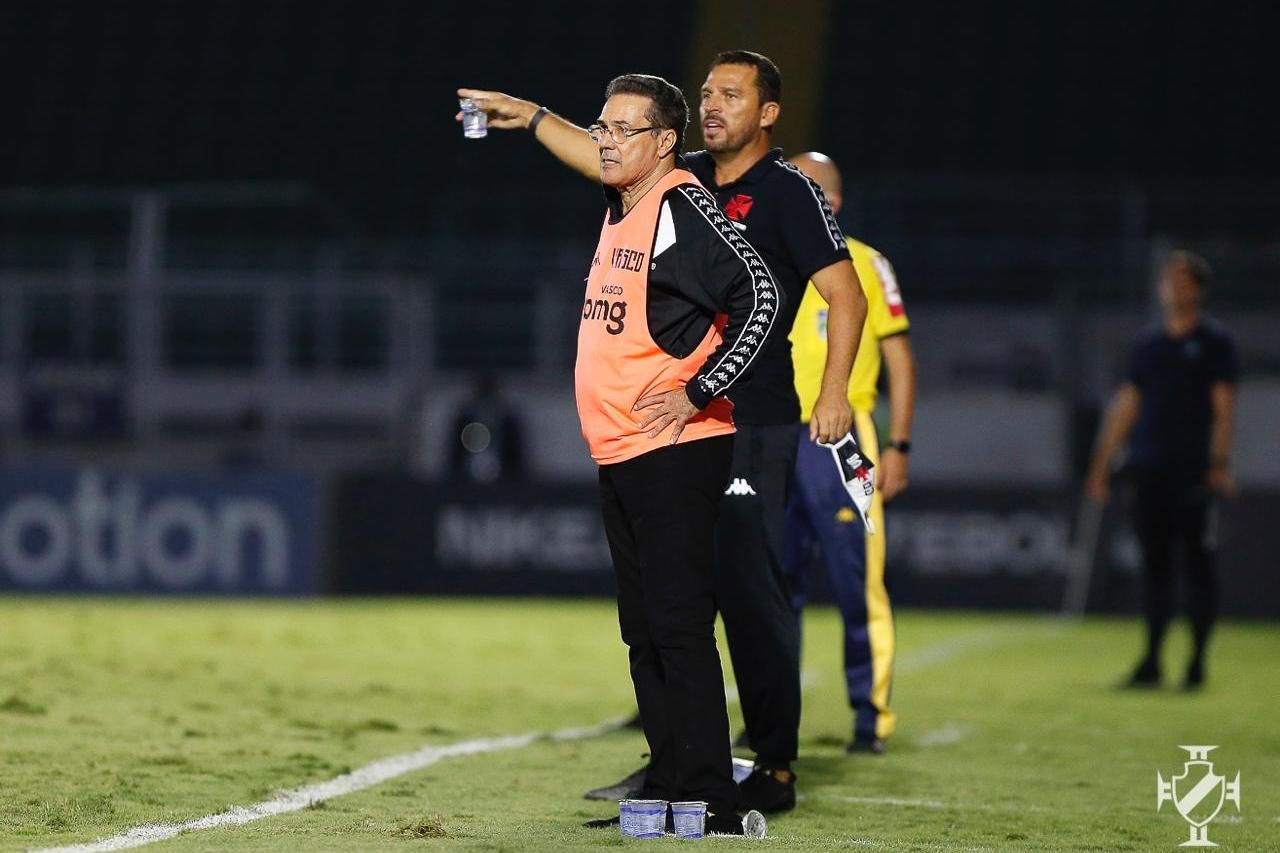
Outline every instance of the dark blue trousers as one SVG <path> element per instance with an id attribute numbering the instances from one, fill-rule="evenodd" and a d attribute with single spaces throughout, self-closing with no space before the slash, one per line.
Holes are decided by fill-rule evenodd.
<path id="1" fill-rule="evenodd" d="M 869 538 L 840 477 L 829 450 L 809 440 L 807 425 L 801 425 L 798 436 L 795 482 L 788 507 L 785 562 L 793 605 L 798 613 L 807 599 L 805 572 L 813 557 L 815 548 L 820 550 L 844 624 L 844 663 L 848 698 L 854 713 L 855 736 L 885 738 L 895 729 L 896 717 L 889 708 L 895 641 L 892 614 L 884 580 L 885 529 L 881 499 L 878 492 L 871 513 L 879 533 Z M 861 448 L 876 464 L 880 460 L 874 426 L 868 413 L 855 412 L 856 433 Z"/>

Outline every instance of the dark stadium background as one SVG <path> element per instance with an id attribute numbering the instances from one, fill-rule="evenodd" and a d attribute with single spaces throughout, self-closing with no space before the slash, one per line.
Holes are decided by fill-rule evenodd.
<path id="1" fill-rule="evenodd" d="M 1079 476 L 1100 408 L 1122 368 L 1126 343 L 1150 315 L 1153 270 L 1172 247 L 1205 253 L 1220 275 L 1212 309 L 1236 330 L 1246 360 L 1235 467 L 1244 492 L 1223 514 L 1226 607 L 1237 613 L 1277 616 L 1275 517 L 1280 510 L 1280 339 L 1280 132 L 1276 10 L 1268 3 L 648 3 L 641 5 L 375 2 L 15 3 L 0 5 L 0 75 L 5 91 L 0 149 L 0 473 L 0 589 L 180 593 L 462 592 L 607 593 L 611 582 L 591 520 L 591 467 L 577 438 L 569 388 L 577 291 L 600 216 L 599 194 L 520 132 L 465 141 L 453 119 L 458 85 L 496 88 L 533 99 L 583 124 L 595 116 L 607 79 L 628 70 L 663 74 L 694 94 L 711 54 L 726 47 L 757 48 L 777 58 L 788 80 L 780 140 L 790 151 L 825 150 L 846 170 L 845 228 L 894 260 L 913 321 L 922 374 L 911 493 L 889 513 L 892 582 L 901 603 L 1058 608 L 1071 565 Z M 450 477 L 455 417 L 480 371 L 492 372 L 523 423 L 528 471 L 508 484 L 466 485 Z M 1136 565 L 1132 539 L 1116 513 L 1098 548 L 1091 607 L 1132 607 Z M 95 488 L 119 512 L 100 528 L 104 568 L 83 559 L 84 508 Z M 225 508 L 256 500 L 258 515 L 235 529 Z M 135 565 L 118 556 L 120 542 L 151 543 Z"/>

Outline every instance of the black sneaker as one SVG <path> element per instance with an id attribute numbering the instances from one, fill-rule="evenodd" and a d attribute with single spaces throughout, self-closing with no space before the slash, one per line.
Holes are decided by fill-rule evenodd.
<path id="1" fill-rule="evenodd" d="M 788 769 L 772 769 L 757 765 L 750 775 L 739 785 L 741 807 L 745 810 L 756 810 L 765 814 L 773 814 L 791 810 L 796 806 L 795 774 Z"/>
<path id="2" fill-rule="evenodd" d="M 1161 675 L 1158 665 L 1149 658 L 1140 663 L 1129 678 L 1125 686 L 1132 688 L 1148 688 L 1159 687 L 1161 680 Z"/>
<path id="3" fill-rule="evenodd" d="M 623 779 L 610 785 L 588 790 L 584 795 L 584 799 L 593 800 L 616 801 L 635 797 L 644 784 L 647 771 L 647 765 L 630 774 Z"/>
<path id="4" fill-rule="evenodd" d="M 708 813 L 704 826 L 704 833 L 708 836 L 743 836 L 751 838 L 765 838 L 767 834 L 767 821 L 759 811 L 749 810 L 740 815 L 735 812 L 721 813 Z"/>
<path id="5" fill-rule="evenodd" d="M 874 736 L 860 735 L 856 735 L 846 747 L 846 754 L 864 753 L 868 754 L 879 755 L 884 754 L 886 747 L 886 743 L 884 739 Z"/>
<path id="6" fill-rule="evenodd" d="M 1183 684 L 1183 688 L 1187 690 L 1196 690 L 1202 687 L 1205 679 L 1203 662 L 1199 660 L 1194 660 L 1188 665 Z"/>

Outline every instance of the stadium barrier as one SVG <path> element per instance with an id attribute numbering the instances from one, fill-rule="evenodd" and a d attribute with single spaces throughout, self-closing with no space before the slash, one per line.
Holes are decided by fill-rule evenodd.
<path id="1" fill-rule="evenodd" d="M 489 486 L 422 480 L 395 474 L 358 474 L 341 477 L 335 487 L 331 536 L 334 592 L 361 594 L 614 595 L 614 584 L 593 486 L 518 482 Z M 1077 498 L 1060 489 L 914 486 L 888 510 L 888 585 L 897 605 L 1052 610 L 1062 607 L 1068 575 L 1077 556 L 1072 528 Z M 1280 583 L 1273 526 L 1280 513 L 1280 493 L 1251 492 L 1225 505 L 1219 528 L 1224 614 L 1280 618 Z M 1139 608 L 1140 562 L 1136 540 L 1127 524 L 1123 492 L 1102 523 L 1089 597 L 1090 612 L 1134 612 Z M 810 589 L 814 600 L 831 599 L 821 566 L 810 566 Z"/>
<path id="2" fill-rule="evenodd" d="M 334 519 L 332 545 L 335 591 L 347 593 L 425 593 L 519 595 L 613 595 L 612 569 L 593 487 L 580 485 L 553 485 L 525 482 L 483 486 L 421 480 L 398 474 L 363 474 L 340 477 L 334 487 Z"/>
<path id="3" fill-rule="evenodd" d="M 316 544 L 318 521 L 315 483 L 309 476 L 290 472 L 264 471 L 199 474 L 49 466 L 0 469 L 0 591 L 171 594 L 305 595 L 321 591 Z"/>

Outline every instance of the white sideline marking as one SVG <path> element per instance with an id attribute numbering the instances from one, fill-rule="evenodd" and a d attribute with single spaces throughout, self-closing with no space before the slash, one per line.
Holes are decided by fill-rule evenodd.
<path id="1" fill-rule="evenodd" d="M 32 849 L 28 853 L 100 853 L 143 846 L 172 838 L 184 832 L 242 825 L 264 818 L 301 810 L 314 804 L 372 787 L 399 776 L 425 768 L 445 758 L 480 754 L 522 748 L 542 739 L 565 741 L 592 738 L 621 728 L 630 718 L 620 718 L 591 726 L 566 728 L 549 733 L 537 733 L 471 740 L 443 746 L 430 746 L 378 760 L 328 781 L 281 791 L 270 800 L 247 806 L 237 806 L 220 813 L 181 823 L 149 824 L 132 828 L 118 835 L 91 842 L 55 847 Z M 927 668 L 975 649 L 998 645 L 1018 631 L 983 629 L 958 638 L 942 641 L 900 658 L 895 669 L 900 673 Z M 802 688 L 810 688 L 820 680 L 815 673 L 805 671 L 802 675 Z M 726 689 L 727 700 L 735 703 L 738 699 L 736 686 Z M 883 846 L 875 842 L 852 840 L 849 844 L 859 846 Z M 902 801 L 898 803 L 883 801 L 887 804 L 915 805 L 931 801 Z M 965 849 L 984 850 L 988 848 L 941 848 L 937 849 Z"/>
<path id="2" fill-rule="evenodd" d="M 798 794 L 798 800 L 815 799 L 858 804 L 937 809 L 947 808 L 986 812 L 1024 814 L 1030 812 L 1046 812 L 1052 810 L 1044 806 L 1023 804 L 1005 806 L 986 803 L 950 803 L 938 800 L 886 797 L 853 796 L 820 792 Z"/>
<path id="3" fill-rule="evenodd" d="M 1011 806 L 1006 806 L 978 803 L 949 803 L 941 800 L 884 797 L 853 796 L 819 792 L 798 794 L 798 800 L 815 799 L 858 804 L 937 809 L 944 809 L 948 808 L 987 812 L 1024 814 L 1030 812 L 1045 812 L 1051 810 L 1043 806 L 1022 804 Z"/>
<path id="4" fill-rule="evenodd" d="M 841 839 L 833 842 L 834 846 L 841 847 L 852 847 L 893 850 L 899 849 L 961 851 L 965 853 L 993 853 L 994 848 L 989 847 L 954 845 L 941 842 L 887 842 L 868 839 Z"/>
<path id="5" fill-rule="evenodd" d="M 858 804 L 877 805 L 885 805 L 903 807 L 914 807 L 934 809 L 941 809 L 950 807 L 947 803 L 936 800 L 887 797 L 853 796 L 826 794 L 818 795 L 801 795 L 801 800 L 811 796 L 816 796 L 821 799 Z"/>
<path id="6" fill-rule="evenodd" d="M 953 638 L 939 641 L 910 653 L 899 656 L 894 666 L 895 675 L 917 672 L 974 651 L 996 647 L 1007 643 L 1021 634 L 1041 630 L 1055 631 L 1060 627 L 1054 624 L 1038 624 L 1034 626 L 1011 628 L 980 628 Z"/>
<path id="7" fill-rule="evenodd" d="M 220 813 L 182 823 L 152 824 L 135 827 L 115 836 L 92 842 L 35 850 L 30 853 L 96 853 L 133 848 L 172 838 L 183 832 L 241 825 L 264 818 L 301 810 L 314 804 L 369 788 L 399 776 L 425 768 L 443 759 L 521 748 L 543 739 L 566 741 L 595 737 L 620 728 L 627 720 L 623 718 L 591 726 L 561 729 L 555 732 L 477 739 L 441 746 L 430 746 L 375 761 L 327 781 L 278 792 L 272 799 L 245 807 L 237 806 Z"/>
<path id="8" fill-rule="evenodd" d="M 963 725 L 948 721 L 943 727 L 926 733 L 916 738 L 914 742 L 918 746 L 927 748 L 954 744 L 964 739 L 974 732 L 974 727 L 970 725 Z"/>

